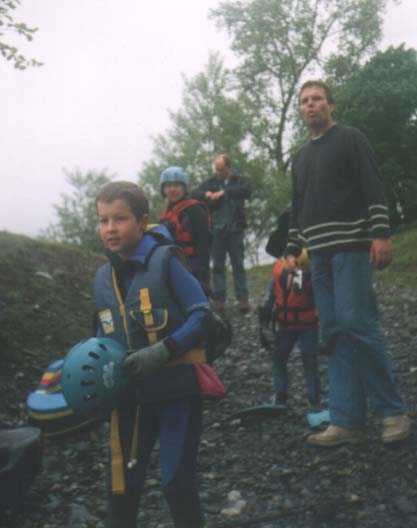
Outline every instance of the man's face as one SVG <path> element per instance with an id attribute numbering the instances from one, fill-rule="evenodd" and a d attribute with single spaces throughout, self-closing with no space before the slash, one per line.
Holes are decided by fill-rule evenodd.
<path id="1" fill-rule="evenodd" d="M 135 217 L 126 201 L 121 199 L 117 199 L 109 203 L 103 202 L 98 202 L 97 207 L 99 226 L 99 235 L 106 248 L 112 252 L 117 253 L 124 259 L 127 259 L 132 253 L 143 236 L 147 225 L 148 217 L 146 214 L 139 220 Z"/>
<path id="2" fill-rule="evenodd" d="M 216 177 L 219 179 L 224 180 L 228 178 L 230 174 L 231 170 L 231 168 L 226 166 L 226 165 L 223 158 L 219 158 L 215 160 L 215 164 L 214 165 Z"/>
<path id="3" fill-rule="evenodd" d="M 184 197 L 185 193 L 185 187 L 182 183 L 178 182 L 168 182 L 163 184 L 163 193 L 167 200 L 171 203 L 177 203 L 180 199 Z"/>
<path id="4" fill-rule="evenodd" d="M 303 119 L 307 126 L 311 129 L 313 137 L 322 134 L 333 125 L 333 120 L 332 113 L 335 105 L 328 103 L 325 90 L 320 86 L 311 86 L 303 90 L 300 95 L 300 112 Z"/>

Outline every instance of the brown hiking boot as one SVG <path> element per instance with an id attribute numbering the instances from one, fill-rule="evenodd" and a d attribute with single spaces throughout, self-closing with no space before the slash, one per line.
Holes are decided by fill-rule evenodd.
<path id="1" fill-rule="evenodd" d="M 329 447 L 347 444 L 358 444 L 366 441 L 366 435 L 360 430 L 341 427 L 333 425 L 330 425 L 324 432 L 307 436 L 307 443 L 311 445 Z"/>
<path id="2" fill-rule="evenodd" d="M 404 440 L 408 437 L 410 430 L 410 421 L 407 415 L 397 415 L 388 417 L 383 420 L 383 426 L 382 441 L 386 444 Z"/>
<path id="3" fill-rule="evenodd" d="M 245 313 L 249 312 L 250 308 L 250 305 L 248 300 L 246 299 L 240 299 L 239 302 L 239 310 L 241 313 Z"/>

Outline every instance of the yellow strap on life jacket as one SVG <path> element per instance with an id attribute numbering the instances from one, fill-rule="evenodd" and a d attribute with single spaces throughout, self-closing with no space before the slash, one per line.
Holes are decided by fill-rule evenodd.
<path id="1" fill-rule="evenodd" d="M 152 306 L 151 302 L 148 288 L 141 288 L 139 294 L 140 310 L 144 317 L 144 322 L 146 327 L 154 327 L 154 320 L 152 312 Z M 157 336 L 156 332 L 147 332 L 148 341 L 150 345 L 157 343 Z"/>
<path id="2" fill-rule="evenodd" d="M 119 418 L 117 409 L 114 409 L 111 414 L 110 442 L 111 448 L 111 470 L 112 492 L 114 494 L 120 495 L 125 493 L 125 483 L 123 467 L 123 456 L 121 447 L 119 427 Z"/>
<path id="3" fill-rule="evenodd" d="M 154 327 L 154 320 L 152 312 L 152 306 L 148 288 L 141 288 L 139 294 L 139 305 L 141 313 L 143 313 L 145 325 L 147 327 Z M 138 452 L 139 429 L 140 417 L 140 405 L 137 405 L 133 432 L 130 453 L 130 459 L 128 463 L 128 468 L 132 468 L 137 464 Z M 157 336 L 156 332 L 147 332 L 148 342 L 151 345 L 157 342 Z"/>
<path id="4" fill-rule="evenodd" d="M 111 466 L 111 472 L 112 494 L 125 494 L 125 484 L 123 464 L 123 454 L 121 446 L 119 426 L 119 417 L 117 409 L 114 409 L 111 414 L 110 429 Z M 112 268 L 112 281 L 114 290 L 119 306 L 120 314 L 128 345 L 130 348 L 130 337 L 128 331 L 125 306 L 118 286 L 116 274 L 114 268 Z"/>
<path id="5" fill-rule="evenodd" d="M 144 316 L 145 327 L 154 327 L 154 320 L 152 312 L 152 306 L 148 288 L 141 288 L 139 294 L 139 307 Z M 137 405 L 136 410 L 133 433 L 132 437 L 130 453 L 130 459 L 128 463 L 128 469 L 132 468 L 137 464 L 139 444 L 139 434 L 140 412 L 140 405 Z M 148 342 L 151 345 L 157 342 L 157 336 L 156 332 L 147 332 Z"/>
<path id="6" fill-rule="evenodd" d="M 121 448 L 119 427 L 118 414 L 117 410 L 113 410 L 111 417 L 111 441 L 112 463 L 112 494 L 125 494 L 125 485 L 123 467 L 123 456 Z M 143 312 L 145 327 L 154 327 L 154 320 L 152 312 L 152 306 L 148 288 L 141 288 L 139 294 L 139 303 L 141 314 Z M 168 362 L 165 366 L 169 367 L 181 364 L 206 363 L 206 353 L 204 349 L 192 349 L 179 358 Z M 133 432 L 130 453 L 130 459 L 128 463 L 128 468 L 132 468 L 136 465 L 138 457 L 139 441 L 140 405 L 137 405 Z M 156 332 L 147 332 L 148 342 L 151 345 L 157 342 L 157 336 Z"/>

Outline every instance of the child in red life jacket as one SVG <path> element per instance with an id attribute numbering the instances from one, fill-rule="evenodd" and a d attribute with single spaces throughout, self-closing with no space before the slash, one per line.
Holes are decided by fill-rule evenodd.
<path id="1" fill-rule="evenodd" d="M 274 389 L 272 403 L 285 407 L 287 403 L 288 385 L 287 363 L 290 355 L 296 343 L 300 345 L 308 401 L 311 408 L 316 409 L 320 404 L 320 381 L 317 362 L 319 344 L 318 327 L 318 315 L 314 302 L 310 271 L 310 263 L 307 252 L 305 249 L 299 259 L 299 268 L 296 273 L 288 272 L 286 259 L 282 258 L 277 261 L 273 270 L 273 277 L 269 283 L 259 310 L 261 324 L 268 325 L 272 320 L 275 338 L 272 355 L 272 369 Z"/>
<path id="2" fill-rule="evenodd" d="M 205 292 L 209 294 L 209 261 L 211 241 L 210 226 L 210 218 L 207 206 L 198 200 L 190 198 L 188 194 L 188 187 L 189 179 L 187 173 L 180 167 L 173 166 L 164 170 L 160 177 L 160 185 L 161 193 L 166 201 L 166 206 L 160 217 L 159 222 L 167 227 L 176 244 L 182 248 L 186 256 L 189 270 L 200 282 Z"/>

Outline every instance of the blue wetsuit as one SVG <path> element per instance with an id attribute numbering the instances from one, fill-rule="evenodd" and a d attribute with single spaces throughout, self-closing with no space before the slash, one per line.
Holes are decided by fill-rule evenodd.
<path id="1" fill-rule="evenodd" d="M 136 516 L 151 453 L 158 437 L 160 448 L 161 484 L 175 524 L 176 528 L 197 528 L 203 526 L 204 522 L 197 490 L 197 454 L 201 433 L 202 406 L 195 377 L 193 365 L 181 365 L 172 367 L 164 367 L 157 373 L 133 387 L 118 410 L 118 424 L 123 458 L 125 488 L 122 494 L 110 494 L 107 528 L 136 528 Z M 208 301 L 198 281 L 188 272 L 175 254 L 171 252 L 172 247 L 163 247 L 172 242 L 165 227 L 159 226 L 146 233 L 129 259 L 124 262 L 115 254 L 109 255 L 111 266 L 115 273 L 119 294 L 127 305 L 131 296 L 137 298 L 136 291 L 132 292 L 141 274 L 150 277 L 150 284 L 155 278 L 153 273 L 160 273 L 157 283 L 168 285 L 169 292 L 163 291 L 162 300 L 166 296 L 170 310 L 168 319 L 175 320 L 158 338 L 166 338 L 172 358 L 181 360 L 189 350 L 200 344 L 205 338 L 205 327 L 204 320 L 208 312 Z M 117 318 L 118 299 L 112 299 L 112 289 L 104 283 L 108 268 L 98 272 L 96 277 L 95 296 L 99 311 L 107 302 L 117 307 L 114 311 L 115 334 L 123 341 L 122 332 Z M 139 432 L 137 440 L 137 463 L 130 468 L 129 459 L 132 448 L 138 399 L 140 403 L 139 412 Z M 135 336 L 138 327 L 132 327 L 129 345 L 133 348 L 147 346 L 146 335 Z M 100 325 L 98 335 L 114 337 Z M 161 267 L 157 262 L 166 262 Z M 158 305 L 158 294 L 155 298 Z"/>

